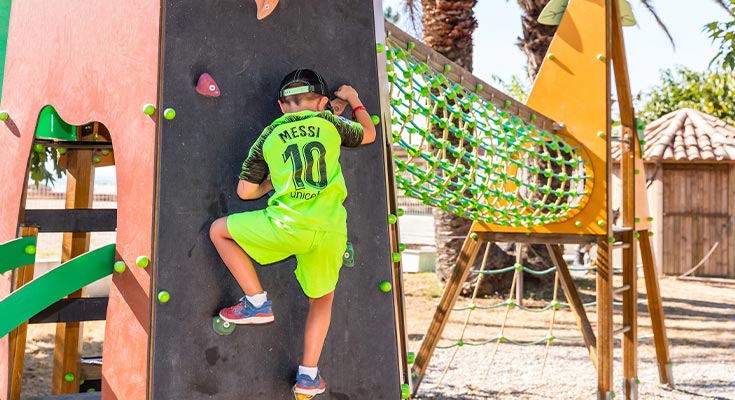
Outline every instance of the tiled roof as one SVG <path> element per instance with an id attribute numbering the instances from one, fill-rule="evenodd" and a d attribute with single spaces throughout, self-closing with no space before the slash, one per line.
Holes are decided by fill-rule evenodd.
<path id="1" fill-rule="evenodd" d="M 665 115 L 647 125 L 645 132 L 645 142 L 643 160 L 648 161 L 730 161 L 735 160 L 735 127 L 728 125 L 720 119 L 710 115 L 693 109 L 684 108 Z M 621 153 L 619 144 L 613 146 L 612 153 L 613 160 L 620 160 Z"/>

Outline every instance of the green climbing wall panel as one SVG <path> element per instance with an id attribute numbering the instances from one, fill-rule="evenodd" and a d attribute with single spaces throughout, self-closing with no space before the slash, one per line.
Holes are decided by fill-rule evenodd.
<path id="1" fill-rule="evenodd" d="M 0 274 L 12 270 L 21 266 L 32 264 L 35 262 L 36 246 L 37 241 L 35 236 L 29 236 L 27 237 L 18 238 L 0 245 Z"/>
<path id="2" fill-rule="evenodd" d="M 2 91 L 4 79 L 5 61 L 6 57 L 8 36 L 10 19 L 11 6 L 12 0 L 0 0 L 0 100 L 2 100 Z"/>
<path id="3" fill-rule="evenodd" d="M 90 251 L 63 264 L 30 282 L 12 293 L 0 302 L 0 337 L 4 336 L 13 329 L 39 312 L 73 292 L 112 273 L 115 254 L 115 245 L 112 244 Z"/>
<path id="4" fill-rule="evenodd" d="M 385 46 L 379 45 L 377 50 L 386 52 L 388 76 L 390 86 L 393 134 L 393 142 L 405 150 L 405 156 L 397 153 L 394 160 L 397 188 L 408 196 L 471 220 L 513 227 L 533 227 L 566 220 L 577 214 L 590 193 L 586 183 L 590 175 L 582 150 L 569 144 L 562 138 L 534 124 L 535 116 L 525 120 L 508 111 L 509 104 L 497 105 L 480 95 L 482 87 L 468 88 L 447 77 L 448 65 L 442 72 L 412 55 L 412 43 L 404 48 L 389 39 Z"/>

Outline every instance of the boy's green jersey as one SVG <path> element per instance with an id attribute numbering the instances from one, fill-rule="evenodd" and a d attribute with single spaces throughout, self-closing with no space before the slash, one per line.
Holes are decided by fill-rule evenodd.
<path id="1" fill-rule="evenodd" d="M 356 147 L 363 141 L 363 127 L 356 123 L 328 112 L 302 111 L 284 115 L 265 128 L 250 150 L 248 157 L 243 164 L 240 179 L 259 184 L 270 174 L 275 193 L 269 200 L 266 211 L 268 216 L 295 227 L 316 230 L 346 233 L 346 211 L 343 205 L 347 192 L 339 161 L 341 146 Z"/>

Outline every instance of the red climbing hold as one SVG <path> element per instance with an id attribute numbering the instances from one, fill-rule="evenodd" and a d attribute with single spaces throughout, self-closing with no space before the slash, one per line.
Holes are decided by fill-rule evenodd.
<path id="1" fill-rule="evenodd" d="M 217 84 L 212 77 L 212 76 L 207 73 L 203 73 L 199 78 L 196 88 L 196 90 L 199 94 L 210 97 L 220 97 L 220 90 Z"/>

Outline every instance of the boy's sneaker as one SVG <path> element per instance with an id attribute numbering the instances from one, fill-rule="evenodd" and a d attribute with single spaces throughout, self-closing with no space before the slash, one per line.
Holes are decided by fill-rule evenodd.
<path id="1" fill-rule="evenodd" d="M 264 303 L 261 307 L 254 307 L 252 303 L 249 302 L 244 296 L 238 304 L 222 309 L 219 314 L 221 318 L 225 321 L 236 324 L 266 324 L 274 321 L 274 317 L 271 308 L 272 302 L 269 300 Z"/>
<path id="2" fill-rule="evenodd" d="M 326 392 L 326 382 L 319 372 L 313 380 L 309 375 L 305 374 L 297 374 L 297 381 L 294 387 L 294 393 L 299 394 L 310 396 L 314 396 Z"/>

